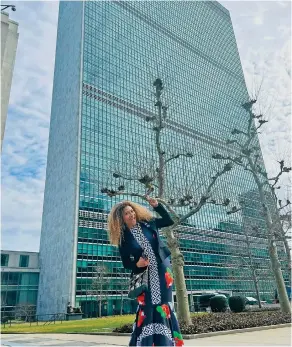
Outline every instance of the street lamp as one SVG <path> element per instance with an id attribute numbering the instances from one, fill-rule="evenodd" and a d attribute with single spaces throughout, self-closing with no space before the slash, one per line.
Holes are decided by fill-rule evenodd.
<path id="1" fill-rule="evenodd" d="M 10 7 L 12 11 L 16 11 L 16 9 L 15 5 L 1 5 L 1 11 L 8 9 Z"/>

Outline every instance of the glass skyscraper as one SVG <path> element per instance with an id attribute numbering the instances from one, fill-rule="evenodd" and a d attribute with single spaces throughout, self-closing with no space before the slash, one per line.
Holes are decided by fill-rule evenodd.
<path id="1" fill-rule="evenodd" d="M 153 125 L 145 120 L 156 113 L 153 81 L 160 77 L 164 84 L 162 100 L 168 109 L 161 143 L 168 155 L 189 151 L 194 154 L 192 158 L 181 157 L 170 162 L 167 168 L 166 198 L 181 196 L 191 189 L 193 195 L 200 197 L 212 176 L 223 165 L 210 158 L 214 152 L 235 153 L 225 142 L 234 126 L 242 130 L 246 125 L 247 115 L 241 105 L 249 100 L 229 12 L 216 1 L 100 1 L 70 2 L 60 1 L 59 17 L 46 182 L 40 252 L 40 282 L 38 304 L 38 314 L 64 312 L 68 302 L 76 306 L 80 305 L 87 316 L 98 315 L 100 301 L 102 315 L 135 312 L 136 304 L 125 299 L 127 291 L 127 275 L 121 264 L 118 250 L 109 244 L 106 228 L 107 215 L 112 205 L 128 197 L 110 198 L 100 193 L 103 187 L 115 188 L 126 183 L 120 178 L 113 178 L 113 173 L 118 171 L 129 177 L 138 177 L 156 168 L 157 161 Z M 185 273 L 191 308 L 198 292 L 214 290 L 229 293 L 233 292 L 254 296 L 254 290 L 248 267 L 239 268 L 238 260 L 246 246 L 242 232 L 243 212 L 228 215 L 222 206 L 208 205 L 179 228 L 178 237 L 185 260 Z M 212 195 L 218 202 L 227 197 L 238 206 L 240 197 L 255 189 L 252 177 L 244 170 L 236 168 L 220 179 Z M 267 267 L 269 263 L 265 240 L 254 237 L 252 251 L 259 267 Z M 272 280 L 260 281 L 260 289 L 263 299 L 271 299 L 275 287 Z M 145 193 L 142 185 L 137 182 L 126 181 L 127 190 Z M 92 286 L 93 277 L 100 278 Z M 262 218 L 255 212 L 255 221 Z M 176 212 L 183 213 L 188 209 L 181 209 Z"/>

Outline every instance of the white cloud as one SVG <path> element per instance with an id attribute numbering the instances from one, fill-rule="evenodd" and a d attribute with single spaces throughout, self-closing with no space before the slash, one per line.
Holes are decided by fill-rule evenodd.
<path id="1" fill-rule="evenodd" d="M 249 91 L 256 89 L 261 85 L 261 90 L 259 98 L 259 102 L 269 121 L 263 129 L 263 133 L 259 136 L 268 173 L 272 176 L 277 172 L 279 165 L 277 162 L 281 159 L 286 159 L 287 163 L 291 162 L 291 45 L 291 3 L 287 2 L 285 5 L 274 2 L 264 2 L 265 8 L 259 9 L 259 2 L 256 2 L 243 11 L 243 4 L 239 9 L 236 3 L 232 3 L 226 2 L 225 5 L 231 12 L 232 21 L 238 24 L 235 27 L 235 32 L 246 81 Z M 249 28 L 254 34 L 248 35 L 248 17 L 258 10 L 265 12 L 265 20 L 260 27 Z M 288 176 L 284 177 L 282 183 L 284 184 L 288 181 Z"/>
<path id="2" fill-rule="evenodd" d="M 10 105 L 7 120 L 2 155 L 2 248 L 18 250 L 37 251 L 39 247 L 46 161 L 51 101 L 58 9 L 58 2 L 14 2 L 18 11 L 10 13 L 10 18 L 19 22 L 19 38 L 10 99 Z"/>
<path id="3" fill-rule="evenodd" d="M 11 13 L 11 18 L 19 22 L 19 41 L 8 115 L 5 139 L 2 152 L 2 248 L 37 251 L 39 245 L 48 137 L 54 62 L 58 7 L 58 2 L 30 2 L 16 1 L 17 11 Z M 291 123 L 290 116 L 291 74 L 291 50 L 290 46 L 291 30 L 291 2 L 239 2 L 220 1 L 224 6 L 230 10 L 247 84 L 251 88 L 254 79 L 257 83 L 264 77 L 262 92 L 264 104 L 273 104 L 269 125 L 261 138 L 266 164 L 270 173 L 274 172 L 276 160 L 283 156 L 289 157 L 291 146 Z"/>
<path id="4" fill-rule="evenodd" d="M 259 16 L 254 16 L 253 21 L 255 25 L 262 25 L 263 23 L 263 17 L 258 15 Z"/>

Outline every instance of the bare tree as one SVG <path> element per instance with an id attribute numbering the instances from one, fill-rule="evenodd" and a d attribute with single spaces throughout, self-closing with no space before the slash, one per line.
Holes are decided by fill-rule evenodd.
<path id="1" fill-rule="evenodd" d="M 239 153 L 237 156 L 231 155 L 225 155 L 218 153 L 213 154 L 213 158 L 219 160 L 228 160 L 241 167 L 245 170 L 250 173 L 254 181 L 259 197 L 261 214 L 264 219 L 266 227 L 266 236 L 268 240 L 268 248 L 271 264 L 277 287 L 281 308 L 283 312 L 290 312 L 291 309 L 285 286 L 276 244 L 275 231 L 279 222 L 279 215 L 277 209 L 278 200 L 275 191 L 279 187 L 278 183 L 282 175 L 291 171 L 291 167 L 286 167 L 283 159 L 279 163 L 279 170 L 278 174 L 271 178 L 269 178 L 264 165 L 260 146 L 258 140 L 259 131 L 264 124 L 268 122 L 261 113 L 257 114 L 254 110 L 253 105 L 258 101 L 255 99 L 251 99 L 242 105 L 247 114 L 247 127 L 246 131 L 235 128 L 231 131 L 232 138 L 227 140 L 227 144 L 236 148 Z M 290 200 L 286 202 L 290 205 Z"/>
<path id="2" fill-rule="evenodd" d="M 102 313 L 102 302 L 106 300 L 106 294 L 105 296 L 104 286 L 108 284 L 110 281 L 110 279 L 106 277 L 109 273 L 108 269 L 105 266 L 101 265 L 97 265 L 94 269 L 94 277 L 92 281 L 91 288 L 91 289 L 87 291 L 87 295 L 91 295 L 95 296 L 99 306 L 99 317 L 101 317 Z"/>
<path id="3" fill-rule="evenodd" d="M 259 285 L 261 281 L 268 282 L 269 278 L 272 281 L 273 277 L 272 269 L 261 261 L 259 261 L 253 253 L 253 248 L 258 248 L 258 242 L 267 243 L 265 235 L 262 235 L 251 226 L 243 225 L 243 234 L 244 238 L 243 242 L 244 246 L 240 249 L 236 249 L 236 258 L 237 260 L 236 265 L 238 269 L 245 270 L 249 279 L 253 281 L 254 288 L 259 307 L 260 308 L 262 307 L 261 300 Z"/>
<path id="4" fill-rule="evenodd" d="M 145 116 L 145 121 L 153 125 L 152 129 L 154 134 L 153 139 L 155 146 L 155 157 L 152 164 L 147 167 L 143 166 L 142 174 L 136 176 L 132 176 L 123 173 L 120 167 L 113 173 L 113 177 L 117 179 L 124 180 L 117 189 L 113 189 L 106 187 L 100 191 L 111 197 L 119 195 L 137 197 L 145 200 L 145 195 L 133 190 L 127 190 L 124 182 L 138 182 L 148 190 L 153 192 L 156 196 L 158 201 L 166 207 L 173 217 L 175 221 L 174 226 L 164 229 L 164 231 L 171 254 L 177 299 L 178 315 L 179 320 L 191 325 L 191 320 L 189 308 L 187 291 L 183 267 L 184 265 L 184 259 L 179 247 L 179 243 L 176 234 L 179 226 L 192 216 L 199 212 L 202 208 L 208 204 L 212 204 L 224 206 L 228 206 L 230 202 L 229 198 L 219 202 L 212 199 L 212 194 L 215 186 L 219 178 L 231 170 L 233 164 L 228 160 L 223 166 L 219 165 L 209 177 L 204 173 L 205 183 L 200 185 L 200 194 L 195 194 L 193 185 L 195 178 L 190 178 L 185 171 L 186 179 L 184 181 L 189 183 L 187 187 L 183 185 L 177 188 L 178 196 L 171 196 L 167 191 L 167 186 L 176 183 L 167 174 L 169 167 L 174 161 L 193 158 L 193 153 L 189 150 L 178 151 L 177 149 L 172 149 L 172 153 L 168 153 L 170 146 L 166 141 L 163 141 L 163 134 L 166 127 L 171 127 L 167 113 L 168 109 L 166 105 L 163 105 L 161 97 L 163 89 L 163 84 L 161 79 L 157 78 L 154 83 L 155 91 L 155 106 L 158 113 Z M 176 213 L 177 209 L 183 210 L 183 213 Z"/>
<path id="5" fill-rule="evenodd" d="M 291 240 L 291 231 L 292 227 L 291 222 L 291 205 L 289 199 L 287 197 L 286 204 L 282 205 L 282 200 L 278 199 L 279 220 L 275 227 L 275 237 L 277 241 L 283 242 L 285 248 L 285 252 L 287 259 L 287 270 L 289 274 L 290 278 L 290 282 L 291 280 L 291 249 L 289 244 L 289 240 Z"/>
<path id="6" fill-rule="evenodd" d="M 22 303 L 24 304 L 20 304 L 15 307 L 15 319 L 24 318 L 26 322 L 30 321 L 36 313 L 36 306 L 29 303 Z"/>
<path id="7" fill-rule="evenodd" d="M 129 275 L 125 273 L 121 273 L 119 279 L 119 280 L 117 283 L 119 289 L 120 295 L 120 315 L 124 314 L 123 313 L 124 304 L 125 298 L 128 299 L 126 294 L 124 293 L 127 291 L 128 287 L 128 281 Z"/>

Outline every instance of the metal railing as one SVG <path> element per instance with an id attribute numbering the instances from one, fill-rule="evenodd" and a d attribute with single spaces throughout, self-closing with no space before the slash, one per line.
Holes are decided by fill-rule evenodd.
<path id="1" fill-rule="evenodd" d="M 4 328 L 8 326 L 11 327 L 12 325 L 27 324 L 29 323 L 29 326 L 36 325 L 47 325 L 54 324 L 57 322 L 61 322 L 61 323 L 66 320 L 67 314 L 65 313 L 55 313 L 57 314 L 36 315 L 37 314 L 25 316 L 24 319 L 17 320 L 13 317 L 9 316 L 4 316 L 2 315 L 1 319 L 1 323 Z"/>

